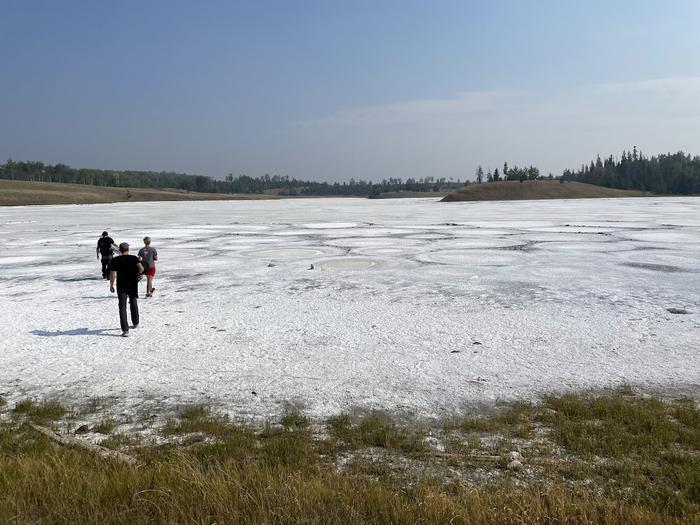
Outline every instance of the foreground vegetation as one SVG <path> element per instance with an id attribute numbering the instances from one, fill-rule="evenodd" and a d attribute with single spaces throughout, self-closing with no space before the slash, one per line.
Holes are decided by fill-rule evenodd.
<path id="1" fill-rule="evenodd" d="M 614 189 L 582 183 L 547 180 L 529 180 L 524 182 L 510 181 L 504 181 L 481 184 L 472 184 L 459 189 L 451 193 L 442 199 L 445 202 L 470 201 L 526 200 L 553 199 L 609 198 L 632 197 L 641 197 L 646 195 L 639 191 Z"/>
<path id="2" fill-rule="evenodd" d="M 128 419 L 108 419 L 108 400 L 93 400 L 84 406 L 70 408 L 53 401 L 25 401 L 3 407 L 0 428 L 0 523 L 14 523 L 482 523 L 697 523 L 700 518 L 700 410 L 690 399 L 665 400 L 637 395 L 627 388 L 609 393 L 551 396 L 536 405 L 518 404 L 480 410 L 437 423 L 401 422 L 383 413 L 342 414 L 314 426 L 303 414 L 291 408 L 278 423 L 255 427 L 239 424 L 205 406 L 187 406 L 157 422 L 148 411 Z M 138 466 L 102 459 L 88 450 L 60 446 L 31 427 L 31 422 L 54 427 L 135 456 Z"/>

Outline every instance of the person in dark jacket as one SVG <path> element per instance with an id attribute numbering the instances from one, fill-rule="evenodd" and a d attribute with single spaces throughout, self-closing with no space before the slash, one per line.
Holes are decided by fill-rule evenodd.
<path id="1" fill-rule="evenodd" d="M 113 252 L 117 250 L 114 240 L 109 235 L 107 231 L 103 231 L 101 237 L 97 242 L 96 253 L 98 260 L 101 255 L 102 269 L 102 275 L 103 279 L 107 279 L 109 276 L 110 268 L 113 256 Z"/>
<path id="2" fill-rule="evenodd" d="M 115 257 L 112 261 L 110 275 L 110 290 L 113 294 L 115 291 L 114 285 L 116 280 L 119 308 L 120 323 L 122 331 L 122 337 L 127 337 L 129 334 L 129 326 L 127 317 L 126 304 L 129 300 L 131 319 L 133 328 L 137 327 L 139 323 L 138 298 L 138 284 L 139 276 L 143 273 L 144 269 L 138 258 L 129 254 L 129 246 L 126 242 L 119 245 L 120 256 Z"/>

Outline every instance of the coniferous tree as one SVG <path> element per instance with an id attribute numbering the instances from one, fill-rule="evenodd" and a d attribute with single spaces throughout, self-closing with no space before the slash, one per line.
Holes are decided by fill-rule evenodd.
<path id="1" fill-rule="evenodd" d="M 611 188 L 640 190 L 661 194 L 700 194 L 700 157 L 696 156 L 692 157 L 682 152 L 663 154 L 646 158 L 635 145 L 631 152 L 623 151 L 620 159 L 616 160 L 612 155 L 601 162 L 599 157 L 589 166 L 583 166 L 579 171 L 564 170 L 561 180 L 569 180 L 605 186 Z"/>

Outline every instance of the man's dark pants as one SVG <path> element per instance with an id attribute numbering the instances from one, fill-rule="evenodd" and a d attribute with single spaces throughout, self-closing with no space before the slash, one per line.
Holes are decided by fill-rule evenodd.
<path id="1" fill-rule="evenodd" d="M 108 256 L 103 255 L 101 259 L 102 267 L 102 274 L 103 278 L 108 278 L 109 276 L 112 259 L 112 255 L 106 255 Z"/>
<path id="2" fill-rule="evenodd" d="M 126 305 L 128 299 L 130 306 L 130 311 L 132 323 L 135 326 L 139 324 L 139 314 L 137 301 L 138 297 L 137 290 L 118 290 L 119 311 L 121 328 L 123 332 L 128 332 L 129 328 Z"/>

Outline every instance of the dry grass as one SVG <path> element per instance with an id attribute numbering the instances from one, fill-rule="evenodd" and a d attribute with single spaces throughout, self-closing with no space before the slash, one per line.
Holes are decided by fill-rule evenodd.
<path id="1" fill-rule="evenodd" d="M 187 201 L 210 200 L 244 200 L 273 199 L 278 197 L 269 195 L 253 194 L 224 194 L 204 193 L 165 189 L 127 188 L 108 187 L 74 184 L 51 183 L 7 180 L 0 179 L 0 206 L 41 205 L 70 204 L 90 204 L 99 203 L 153 201 Z"/>
<path id="2" fill-rule="evenodd" d="M 552 199 L 608 198 L 631 197 L 639 197 L 651 195 L 643 192 L 632 190 L 618 190 L 594 185 L 575 182 L 560 183 L 559 181 L 539 180 L 537 181 L 506 181 L 478 184 L 471 184 L 458 189 L 443 198 L 442 202 L 471 201 L 529 200 Z"/>
<path id="3" fill-rule="evenodd" d="M 389 199 L 412 198 L 432 198 L 445 197 L 451 193 L 449 191 L 429 192 L 422 192 L 403 191 L 399 192 L 388 192 L 380 193 L 369 198 L 376 199 Z"/>
<path id="4" fill-rule="evenodd" d="M 416 423 L 399 423 L 386 414 L 373 413 L 360 417 L 341 415 L 330 419 L 323 431 L 312 432 L 308 418 L 292 409 L 277 423 L 255 428 L 236 423 L 204 406 L 187 406 L 160 428 L 170 441 L 162 445 L 145 444 L 120 434 L 109 438 L 102 444 L 126 449 L 140 460 L 139 468 L 102 460 L 86 451 L 62 448 L 22 423 L 22 418 L 54 418 L 59 412 L 55 405 L 20 403 L 20 409 L 5 407 L 15 418 L 0 424 L 0 523 L 361 523 L 620 523 L 697 523 L 700 516 L 700 466 L 698 462 L 699 410 L 691 400 L 664 401 L 617 391 L 603 395 L 552 396 L 535 405 L 517 404 L 481 418 L 454 418 L 438 432 L 441 440 L 495 437 L 507 444 L 506 450 L 519 447 L 524 457 L 524 470 L 508 471 L 500 461 L 474 466 L 473 453 L 480 451 L 477 439 L 473 449 L 447 454 L 438 453 L 425 439 L 437 431 Z M 516 427 L 528 423 L 538 439 L 518 438 Z M 467 482 L 471 473 L 488 474 L 478 483 Z M 351 460 L 344 469 L 337 466 L 342 458 Z"/>

